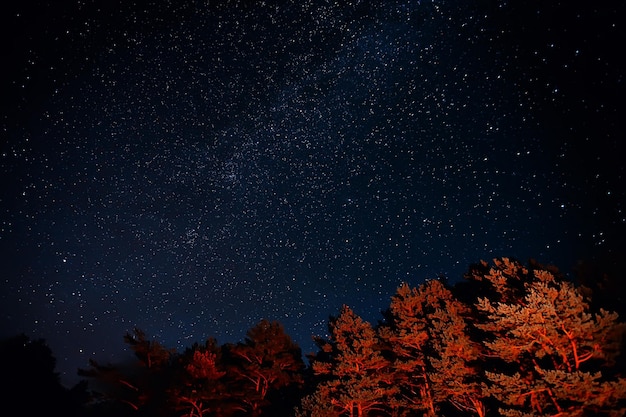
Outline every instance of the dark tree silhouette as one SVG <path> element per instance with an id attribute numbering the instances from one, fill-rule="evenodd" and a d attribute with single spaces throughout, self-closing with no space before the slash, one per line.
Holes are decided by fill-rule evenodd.
<path id="1" fill-rule="evenodd" d="M 22 334 L 0 342 L 0 376 L 1 380 L 0 399 L 1 407 L 5 410 L 11 410 L 18 415 L 27 416 L 57 415 L 74 416 L 80 415 L 83 406 L 88 400 L 85 382 L 81 382 L 69 390 L 61 384 L 59 374 L 55 372 L 56 360 L 44 339 L 31 340 L 26 335 Z"/>
<path id="2" fill-rule="evenodd" d="M 152 340 L 148 340 L 144 331 L 138 328 L 134 328 L 133 333 L 126 333 L 124 340 L 130 347 L 133 351 L 135 355 L 142 363 L 146 369 L 154 369 L 159 370 L 168 366 L 174 352 L 174 350 L 163 347 L 158 341 Z"/>
<path id="3" fill-rule="evenodd" d="M 123 403 L 136 413 L 132 415 L 165 416 L 171 407 L 167 391 L 172 380 L 172 368 L 171 364 L 175 351 L 166 349 L 158 341 L 148 340 L 146 334 L 141 329 L 135 328 L 132 334 L 128 333 L 124 336 L 124 340 L 134 353 L 138 361 L 130 366 L 123 366 L 101 365 L 94 360 L 90 360 L 90 368 L 86 370 L 79 370 L 80 375 L 95 379 L 96 383 L 104 392 L 99 401 L 107 403 L 106 409 L 112 409 L 117 410 L 115 403 Z"/>
<path id="4" fill-rule="evenodd" d="M 263 320 L 248 331 L 246 340 L 242 343 L 226 345 L 226 350 L 229 358 L 227 371 L 229 376 L 230 384 L 239 389 L 240 395 L 239 399 L 247 415 L 255 416 L 271 412 L 271 415 L 282 415 L 286 410 L 291 411 L 299 399 L 293 391 L 299 389 L 303 382 L 303 373 L 305 366 L 300 348 L 285 332 L 281 324 L 275 321 Z"/>
<path id="5" fill-rule="evenodd" d="M 197 417 L 232 414 L 231 396 L 224 380 L 225 373 L 221 359 L 221 350 L 215 339 L 208 339 L 204 345 L 196 344 L 182 354 L 176 361 L 175 368 L 175 375 L 168 391 L 175 409 L 190 417 Z"/>

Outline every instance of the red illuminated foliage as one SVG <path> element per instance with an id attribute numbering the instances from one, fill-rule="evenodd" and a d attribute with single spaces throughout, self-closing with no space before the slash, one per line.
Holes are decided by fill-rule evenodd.
<path id="1" fill-rule="evenodd" d="M 230 358 L 228 372 L 232 379 L 231 384 L 238 389 L 240 394 L 239 399 L 248 415 L 254 416 L 262 414 L 262 409 L 269 405 L 268 395 L 272 393 L 280 398 L 280 391 L 287 392 L 292 387 L 302 385 L 301 373 L 305 367 L 300 349 L 285 332 L 283 327 L 277 322 L 263 320 L 254 327 L 248 331 L 245 342 L 226 346 Z M 292 402 L 287 398 L 283 398 L 283 401 Z"/>
<path id="2" fill-rule="evenodd" d="M 322 377 L 322 382 L 317 385 L 315 396 L 307 398 L 306 409 L 302 410 L 300 415 L 321 416 L 321 409 L 328 410 L 330 416 L 364 417 L 373 412 L 379 412 L 387 408 L 386 399 L 392 397 L 396 391 L 390 371 L 390 362 L 380 353 L 380 343 L 374 330 L 370 324 L 364 321 L 344 304 L 338 317 L 331 319 L 329 326 L 331 336 L 329 341 L 318 340 L 323 352 L 312 364 L 315 374 Z"/>
<path id="3" fill-rule="evenodd" d="M 526 269 L 505 258 L 489 270 L 485 277 L 492 282 L 499 282 L 492 277 L 501 277 L 511 270 L 517 270 L 523 285 L 516 296 L 502 296 L 502 301 L 480 298 L 475 305 L 482 320 L 475 325 L 484 332 L 485 338 L 483 344 L 489 349 L 489 356 L 500 359 L 506 364 L 486 373 L 485 390 L 503 404 L 501 415 L 516 416 L 523 412 L 546 415 L 579 416 L 600 413 L 613 416 L 623 415 L 626 410 L 623 405 L 623 400 L 626 396 L 626 379 L 619 377 L 610 380 L 602 375 L 602 366 L 611 363 L 615 354 L 615 345 L 625 326 L 617 322 L 617 315 L 603 310 L 593 313 L 580 291 L 569 282 L 557 279 L 553 271 L 542 269 Z"/>
<path id="4" fill-rule="evenodd" d="M 243 343 L 219 345 L 212 339 L 178 354 L 151 340 L 139 329 L 123 337 L 139 361 L 133 366 L 101 366 L 92 360 L 92 369 L 81 373 L 108 384 L 106 396 L 131 407 L 109 409 L 116 415 L 150 416 L 229 417 L 245 416 L 318 417 L 504 416 L 508 417 L 547 416 L 572 417 L 597 415 L 616 417 L 626 414 L 626 380 L 618 365 L 624 362 L 620 350 L 625 331 L 616 314 L 591 303 L 589 292 L 572 284 L 554 268 L 531 262 L 527 267 L 507 257 L 471 266 L 465 280 L 451 287 L 439 280 L 428 281 L 414 288 L 402 283 L 393 296 L 381 322 L 374 327 L 345 305 L 329 322 L 329 338 L 315 338 L 320 351 L 310 357 L 310 367 L 306 369 L 299 349 L 279 323 L 263 320 L 249 330 Z"/>
<path id="5" fill-rule="evenodd" d="M 400 286 L 393 297 L 387 316 L 387 324 L 380 328 L 381 335 L 386 340 L 394 358 L 394 378 L 401 393 L 396 405 L 402 409 L 420 411 L 430 416 L 437 415 L 440 407 L 443 403 L 448 403 L 461 410 L 483 416 L 484 410 L 476 362 L 480 352 L 479 345 L 470 339 L 465 318 L 470 312 L 469 308 L 454 298 L 452 292 L 439 281 L 430 281 L 412 290 L 406 283 Z"/>
<path id="6" fill-rule="evenodd" d="M 185 416 L 194 417 L 202 417 L 206 415 L 218 415 L 230 405 L 228 391 L 223 379 L 227 372 L 220 370 L 221 350 L 214 339 L 209 339 L 203 346 L 195 345 L 180 357 L 178 369 L 174 383 L 170 386 L 168 393 L 176 410 L 183 411 Z"/>

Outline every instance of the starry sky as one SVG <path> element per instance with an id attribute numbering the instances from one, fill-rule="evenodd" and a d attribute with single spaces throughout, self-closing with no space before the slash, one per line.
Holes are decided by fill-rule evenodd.
<path id="1" fill-rule="evenodd" d="M 2 5 L 3 70 L 1 84 L 0 143 L 0 337 L 24 334 L 48 341 L 64 382 L 73 384 L 77 367 L 87 367 L 89 357 L 107 364 L 129 356 L 121 338 L 136 326 L 168 347 L 182 349 L 213 335 L 221 343 L 240 341 L 259 319 L 279 320 L 305 352 L 315 350 L 310 335 L 326 335 L 327 318 L 346 303 L 365 319 L 375 323 L 401 281 L 415 285 L 441 275 L 456 283 L 471 263 L 503 256 L 555 264 L 568 275 L 582 258 L 625 254 L 624 69 L 620 62 L 625 37 L 625 2 L 433 0 L 98 1 L 26 1 Z"/>

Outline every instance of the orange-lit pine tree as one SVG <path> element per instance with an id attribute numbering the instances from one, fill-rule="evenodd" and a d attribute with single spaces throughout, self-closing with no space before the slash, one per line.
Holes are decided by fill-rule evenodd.
<path id="1" fill-rule="evenodd" d="M 578 289 L 568 282 L 557 278 L 552 270 L 538 268 L 528 270 L 509 260 L 502 260 L 487 273 L 491 277 L 502 276 L 502 264 L 509 270 L 516 270 L 525 273 L 519 275 L 524 286 L 516 298 L 509 295 L 501 301 L 481 297 L 476 306 L 483 319 L 475 325 L 485 333 L 484 345 L 489 349 L 489 356 L 501 359 L 505 365 L 486 373 L 488 380 L 484 389 L 502 404 L 501 415 L 508 416 L 532 415 L 537 416 L 549 415 L 570 416 L 597 415 L 622 416 L 626 410 L 624 403 L 626 396 L 626 380 L 620 376 L 611 380 L 603 376 L 601 365 L 611 361 L 610 353 L 617 337 L 624 329 L 623 324 L 618 323 L 616 314 L 601 310 L 595 314 L 589 311 L 589 305 Z"/>
<path id="2" fill-rule="evenodd" d="M 344 304 L 338 317 L 331 319 L 329 324 L 331 337 L 330 341 L 320 342 L 322 349 L 326 354 L 326 360 L 314 360 L 312 366 L 315 373 L 325 379 L 317 387 L 316 397 L 309 397 L 307 401 L 315 403 L 313 409 L 301 411 L 299 415 L 318 416 L 321 408 L 330 408 L 334 411 L 328 416 L 364 417 L 387 408 L 385 399 L 393 396 L 396 390 L 390 372 L 390 362 L 382 356 L 377 335 L 371 325 L 363 320 Z"/>
<path id="3" fill-rule="evenodd" d="M 430 378 L 435 400 L 439 403 L 447 402 L 464 413 L 481 417 L 485 417 L 485 409 L 483 402 L 485 395 L 482 390 L 480 380 L 482 373 L 478 363 L 482 349 L 482 345 L 473 341 L 470 337 L 466 319 L 470 313 L 470 308 L 462 303 L 454 297 L 451 291 L 438 281 L 430 281 L 423 287 L 429 307 L 427 314 L 429 328 L 431 349 L 429 349 L 427 359 L 430 365 Z"/>
<path id="4" fill-rule="evenodd" d="M 394 404 L 400 408 L 424 413 L 430 416 L 437 415 L 440 407 L 445 403 L 451 404 L 458 409 L 483 417 L 484 409 L 476 362 L 479 355 L 479 345 L 471 340 L 467 332 L 465 317 L 470 312 L 469 308 L 454 298 L 453 294 L 441 281 L 433 280 L 412 289 L 406 284 L 401 285 L 393 297 L 387 316 L 387 323 L 380 328 L 381 337 L 387 341 L 395 359 L 394 364 L 394 374 L 401 396 L 396 398 Z"/>
<path id="5" fill-rule="evenodd" d="M 435 416 L 436 410 L 432 387 L 427 369 L 426 353 L 429 336 L 427 317 L 424 308 L 426 301 L 418 288 L 412 288 L 404 282 L 392 297 L 390 308 L 386 313 L 386 323 L 379 328 L 379 334 L 386 343 L 386 348 L 391 351 L 390 357 L 393 358 L 393 375 L 399 394 L 391 399 L 391 405 L 396 409 L 416 411 Z"/>

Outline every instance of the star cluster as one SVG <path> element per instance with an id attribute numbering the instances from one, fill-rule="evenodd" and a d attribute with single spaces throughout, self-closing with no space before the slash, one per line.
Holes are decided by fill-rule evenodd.
<path id="1" fill-rule="evenodd" d="M 169 347 L 182 348 L 213 335 L 221 342 L 242 340 L 246 330 L 263 318 L 280 321 L 306 352 L 313 349 L 311 334 L 325 334 L 327 319 L 344 303 L 374 322 L 401 281 L 416 283 L 439 276 L 458 281 L 470 263 L 502 255 L 553 263 L 567 271 L 591 250 L 608 251 L 625 224 L 623 168 L 615 156 L 622 149 L 617 92 L 623 89 L 622 73 L 605 41 L 625 34 L 617 14 L 587 6 L 513 6 L 501 1 L 349 1 L 267 1 L 259 2 L 124 2 L 118 7 L 79 2 L 44 19 L 46 10 L 10 10 L 15 27 L 41 19 L 40 34 L 22 39 L 6 84 L 9 100 L 3 104 L 2 186 L 0 225 L 3 272 L 0 324 L 5 335 L 21 332 L 46 339 L 59 360 L 59 369 L 67 379 L 92 356 L 104 362 L 122 357 L 122 334 L 137 326 Z M 577 28 L 588 23 L 589 33 Z"/>

